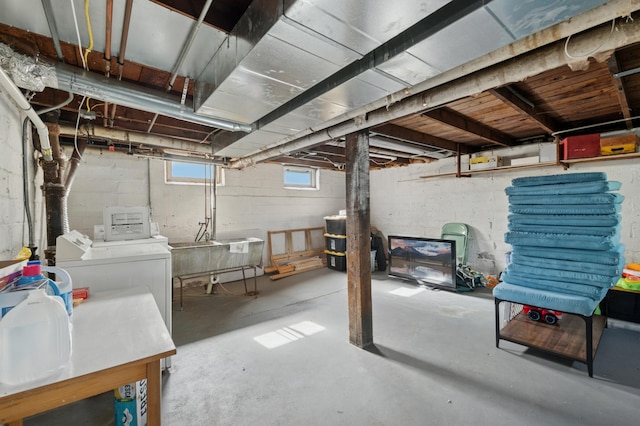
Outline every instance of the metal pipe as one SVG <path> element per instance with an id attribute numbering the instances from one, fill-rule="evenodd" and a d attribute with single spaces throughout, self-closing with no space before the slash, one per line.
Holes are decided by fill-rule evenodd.
<path id="1" fill-rule="evenodd" d="M 4 90 L 4 92 L 10 96 L 26 114 L 37 129 L 40 139 L 41 151 L 46 161 L 50 161 L 53 160 L 47 127 L 26 99 L 20 90 L 9 77 L 1 67 L 0 70 L 0 85 Z"/>
<path id="2" fill-rule="evenodd" d="M 197 21 L 194 26 L 192 26 L 190 33 L 181 51 L 177 61 L 173 68 L 171 77 L 167 87 L 167 92 L 171 91 L 177 77 L 178 73 L 188 54 L 205 17 L 209 10 L 213 0 L 207 0 L 203 8 Z M 157 120 L 158 114 L 155 114 L 146 133 L 150 133 L 152 128 Z M 185 89 L 189 84 L 185 83 Z"/>
<path id="3" fill-rule="evenodd" d="M 105 68 L 105 75 L 108 79 L 110 77 L 111 65 L 111 52 L 112 30 L 113 2 L 113 0 L 107 0 L 106 5 L 106 18 L 105 41 L 105 50 L 104 54 Z M 109 103 L 104 101 L 103 110 L 103 126 L 107 127 L 108 122 L 109 108 Z"/>
<path id="4" fill-rule="evenodd" d="M 29 191 L 28 164 L 27 157 L 28 151 L 27 147 L 28 139 L 28 126 L 30 122 L 29 118 L 25 117 L 23 121 L 22 136 L 22 157 L 23 179 L 23 196 L 24 206 L 28 229 L 28 247 L 30 248 L 35 247 L 35 241 L 33 229 L 33 220 L 31 214 L 30 198 Z"/>
<path id="5" fill-rule="evenodd" d="M 93 126 L 90 131 L 91 137 L 98 138 L 103 140 L 120 141 L 127 141 L 132 144 L 163 148 L 179 151 L 183 151 L 207 155 L 211 155 L 211 148 L 209 145 L 172 138 L 133 132 L 128 132 L 120 130 L 104 128 L 99 126 Z M 61 135 L 75 136 L 76 130 L 74 125 L 60 125 Z"/>
<path id="6" fill-rule="evenodd" d="M 113 5 L 113 0 L 107 0 L 106 5 L 106 18 L 105 41 L 105 47 L 104 58 L 106 62 L 107 60 L 110 68 L 111 54 L 111 49 L 112 27 Z M 107 73 L 109 70 L 107 68 Z"/>
<path id="7" fill-rule="evenodd" d="M 53 8 L 50 0 L 42 0 L 42 4 L 46 18 L 51 34 L 57 56 L 59 61 L 64 61 L 64 57 L 61 48 L 60 40 L 58 31 L 53 12 Z"/>
<path id="8" fill-rule="evenodd" d="M 196 114 L 190 108 L 185 108 L 169 94 L 155 91 L 124 82 L 116 82 L 110 79 L 70 66 L 58 63 L 55 67 L 57 79 L 57 88 L 115 104 L 159 114 L 186 121 L 231 131 L 251 132 L 252 127 L 248 125 Z"/>
<path id="9" fill-rule="evenodd" d="M 119 52 L 118 63 L 121 67 L 124 65 L 124 61 L 127 42 L 131 17 L 132 8 L 133 4 L 133 0 L 127 0 L 125 7 L 125 13 L 123 23 L 123 28 L 121 38 L 120 48 Z"/>
<path id="10" fill-rule="evenodd" d="M 64 184 L 65 188 L 65 196 L 69 196 L 68 195 L 75 179 L 76 172 L 83 154 L 87 145 L 87 140 L 83 139 L 79 139 L 76 146 L 74 146 L 74 150 L 72 155 L 69 161 L 69 166 L 67 174 L 65 180 Z"/>
<path id="11" fill-rule="evenodd" d="M 131 17 L 131 13 L 133 4 L 133 0 L 126 0 L 125 11 L 123 22 L 123 28 L 121 36 L 121 40 L 119 54 L 117 62 L 118 68 L 118 81 L 121 81 L 122 77 L 123 70 L 125 57 L 126 47 L 128 39 L 128 35 Z M 109 126 L 113 128 L 116 112 L 117 106 L 114 102 L 112 109 L 111 114 L 109 118 Z M 107 103 L 105 100 L 105 104 Z"/>

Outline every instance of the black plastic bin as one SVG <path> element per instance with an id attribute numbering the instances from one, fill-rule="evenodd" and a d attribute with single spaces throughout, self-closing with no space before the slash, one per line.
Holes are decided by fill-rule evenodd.
<path id="1" fill-rule="evenodd" d="M 325 240 L 325 249 L 335 252 L 346 252 L 346 235 L 337 235 L 326 233 L 324 234 Z"/>
<path id="2" fill-rule="evenodd" d="M 346 216 L 340 216 L 337 215 L 333 216 L 328 216 L 324 217 L 326 224 L 326 231 L 328 234 L 339 235 L 346 235 Z"/>

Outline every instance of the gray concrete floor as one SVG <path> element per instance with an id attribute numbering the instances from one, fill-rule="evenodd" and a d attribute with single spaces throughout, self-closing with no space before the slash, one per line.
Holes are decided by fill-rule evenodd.
<path id="1" fill-rule="evenodd" d="M 202 285 L 186 289 L 183 312 L 174 301 L 173 334 L 178 350 L 170 373 L 163 374 L 163 425 L 618 425 L 638 424 L 637 408 L 640 403 L 640 332 L 616 327 L 606 328 L 595 358 L 593 379 L 588 377 L 585 364 L 568 361 L 504 341 L 496 349 L 494 338 L 494 305 L 489 289 L 480 289 L 470 293 L 424 290 L 408 298 L 391 291 L 410 291 L 418 288 L 377 271 L 372 281 L 374 346 L 365 351 L 348 343 L 348 316 L 346 274 L 324 268 L 272 282 L 268 277 L 258 278 L 259 297 L 240 296 L 244 289 L 241 282 L 227 284 L 214 295 L 204 294 Z M 113 425 L 113 394 L 108 393 L 24 420 L 26 425 Z"/>

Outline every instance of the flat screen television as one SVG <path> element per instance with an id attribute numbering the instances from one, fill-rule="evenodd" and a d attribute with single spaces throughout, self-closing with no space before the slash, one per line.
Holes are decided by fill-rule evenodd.
<path id="1" fill-rule="evenodd" d="M 417 284 L 452 290 L 456 290 L 456 243 L 452 240 L 412 237 L 388 236 L 389 256 L 389 275 L 410 280 Z"/>

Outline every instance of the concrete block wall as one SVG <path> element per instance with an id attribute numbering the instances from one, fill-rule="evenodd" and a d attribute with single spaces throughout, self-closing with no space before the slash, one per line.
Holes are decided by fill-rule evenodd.
<path id="1" fill-rule="evenodd" d="M 167 236 L 170 241 L 193 241 L 205 216 L 205 186 L 199 185 L 165 184 L 165 164 L 161 160 L 141 158 L 120 153 L 88 149 L 84 155 L 69 197 L 69 209 L 70 227 L 93 238 L 93 226 L 102 223 L 102 211 L 105 206 L 114 205 L 134 206 L 139 205 L 150 205 L 152 221 L 158 222 L 161 234 Z M 225 170 L 225 185 L 218 188 L 217 233 L 220 238 L 236 236 L 267 238 L 267 231 L 320 226 L 324 225 L 324 216 L 334 214 L 345 207 L 344 172 L 322 170 L 320 174 L 320 191 L 283 189 L 283 172 L 281 164 L 261 164 L 241 170 Z"/>
<path id="2" fill-rule="evenodd" d="M 14 103 L 1 92 L 0 94 L 0 165 L 0 260 L 12 259 L 28 241 L 28 231 L 24 208 L 23 187 L 22 144 L 22 123 L 23 117 Z M 36 171 L 32 145 L 29 141 L 28 161 L 29 177 L 29 188 L 31 196 L 31 213 L 34 220 L 34 238 L 42 257 L 43 254 L 42 229 L 42 192 L 40 188 L 42 184 L 42 175 L 40 170 Z"/>
<path id="3" fill-rule="evenodd" d="M 324 226 L 323 216 L 337 213 L 339 209 L 344 209 L 345 197 L 344 172 L 320 170 L 320 190 L 292 190 L 283 188 L 283 166 L 275 164 L 260 164 L 240 170 L 225 170 L 225 185 L 217 188 L 217 236 L 253 236 L 266 239 L 268 231 L 320 226 Z M 206 207 L 204 198 L 205 188 L 201 185 L 177 185 L 164 183 L 164 163 L 159 161 L 151 161 L 153 218 L 159 222 L 161 233 L 176 241 L 192 241 L 198 230 L 198 223 L 204 220 Z M 247 231 L 256 232 L 260 235 L 247 235 Z"/>
<path id="4" fill-rule="evenodd" d="M 640 193 L 637 189 L 640 181 L 640 163 L 635 159 L 573 164 L 567 171 L 555 166 L 476 174 L 469 178 L 437 177 L 425 179 L 419 177 L 440 172 L 455 170 L 455 159 L 451 158 L 427 164 L 416 164 L 405 167 L 373 171 L 371 175 L 371 222 L 385 234 L 438 238 L 443 224 L 450 222 L 462 222 L 470 225 L 472 232 L 469 244 L 468 264 L 480 271 L 496 275 L 506 267 L 505 253 L 511 250 L 510 245 L 504 243 L 504 234 L 507 230 L 508 204 L 504 189 L 511 185 L 511 180 L 517 177 L 579 172 L 606 172 L 609 179 L 622 182 L 621 194 L 625 196 L 622 211 L 622 241 L 626 246 L 626 262 L 640 262 L 640 256 Z"/>

